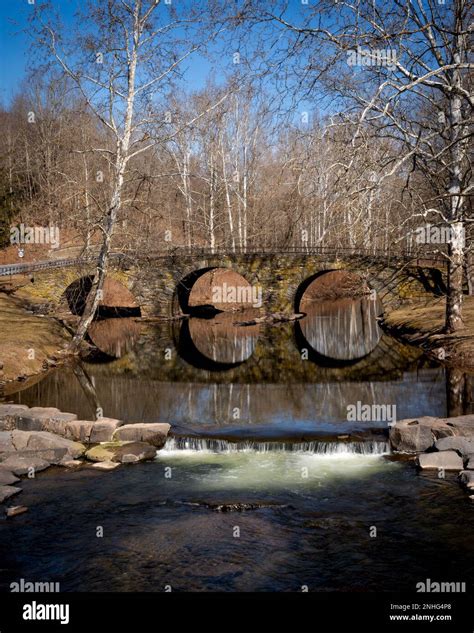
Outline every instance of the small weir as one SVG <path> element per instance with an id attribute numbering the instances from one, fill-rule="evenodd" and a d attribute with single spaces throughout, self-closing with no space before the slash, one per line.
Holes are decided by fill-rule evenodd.
<path id="1" fill-rule="evenodd" d="M 347 456 L 351 455 L 382 456 L 390 453 L 389 442 L 372 440 L 364 441 L 335 442 L 331 441 L 285 442 L 273 441 L 240 441 L 236 442 L 220 439 L 193 437 L 170 437 L 167 441 L 162 452 L 186 451 L 214 453 L 233 453 L 244 452 L 267 453 L 275 452 L 280 453 L 288 452 L 293 453 L 313 454 L 321 456 Z"/>

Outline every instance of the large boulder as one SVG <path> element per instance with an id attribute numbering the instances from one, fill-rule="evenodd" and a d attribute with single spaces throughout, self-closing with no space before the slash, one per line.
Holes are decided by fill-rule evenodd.
<path id="1" fill-rule="evenodd" d="M 9 456 L 1 462 L 1 466 L 18 476 L 27 474 L 32 471 L 37 472 L 45 469 L 50 466 L 50 462 L 40 458 L 33 454 L 29 455 L 19 454 L 14 454 Z"/>
<path id="2" fill-rule="evenodd" d="M 85 447 L 82 443 L 75 442 L 48 432 L 26 431 L 15 430 L 12 433 L 13 444 L 17 450 L 33 450 L 56 449 L 66 449 L 66 453 L 73 459 L 82 455 L 85 451 Z"/>
<path id="3" fill-rule="evenodd" d="M 459 478 L 460 480 L 463 485 L 469 490 L 470 490 L 474 489 L 474 471 L 469 470 L 465 470 L 461 472 L 460 471 Z"/>
<path id="4" fill-rule="evenodd" d="M 48 431 L 60 435 L 64 435 L 66 423 L 78 418 L 76 414 L 62 412 L 58 409 L 53 407 L 34 407 L 18 415 L 16 421 L 16 429 L 26 431 Z"/>
<path id="5" fill-rule="evenodd" d="M 120 420 L 109 418 L 102 418 L 94 422 L 90 438 L 90 442 L 93 443 L 108 442 L 112 441 L 114 433 L 117 429 L 123 425 L 123 422 Z"/>
<path id="6" fill-rule="evenodd" d="M 10 485 L 15 483 L 19 481 L 19 478 L 17 477 L 10 471 L 1 467 L 1 463 L 0 466 L 0 484 L 1 486 Z"/>
<path id="7" fill-rule="evenodd" d="M 466 437 L 460 436 L 452 436 L 439 439 L 435 443 L 435 447 L 438 451 L 455 450 L 461 455 L 465 457 L 474 452 L 474 439 L 470 439 Z"/>
<path id="8" fill-rule="evenodd" d="M 453 434 L 465 437 L 469 437 L 474 438 L 474 414 L 470 414 L 468 415 L 458 416 L 444 419 L 440 420 L 450 428 L 453 430 Z"/>
<path id="9" fill-rule="evenodd" d="M 402 452 L 409 452 L 413 453 L 425 451 L 433 445 L 434 441 L 434 437 L 432 431 L 432 425 L 437 419 L 429 417 L 423 417 L 416 419 L 407 419 L 399 421 L 394 425 L 390 429 L 389 435 L 391 444 L 394 450 Z"/>
<path id="10" fill-rule="evenodd" d="M 0 466 L 10 457 L 20 456 L 29 459 L 40 459 L 52 464 L 59 464 L 62 460 L 68 456 L 67 449 L 63 447 L 60 448 L 30 449 L 16 451 L 8 453 L 2 453 L 0 456 Z"/>
<path id="11" fill-rule="evenodd" d="M 109 418 L 101 418 L 97 421 L 77 420 L 70 422 L 66 425 L 66 437 L 88 444 L 93 443 L 108 442 L 112 441 L 114 432 L 124 423 L 120 420 Z"/>
<path id="12" fill-rule="evenodd" d="M 65 431 L 65 437 L 68 439 L 86 444 L 90 443 L 90 437 L 94 421 L 79 420 L 75 420 L 77 421 L 72 421 L 66 424 Z"/>
<path id="13" fill-rule="evenodd" d="M 0 431 L 11 430 L 16 428 L 17 417 L 25 413 L 28 409 L 27 405 L 5 404 L 0 404 Z"/>
<path id="14" fill-rule="evenodd" d="M 463 461 L 459 454 L 455 451 L 443 451 L 439 452 L 424 453 L 419 455 L 417 459 L 418 464 L 421 469 L 438 469 L 460 471 L 463 469 Z"/>
<path id="15" fill-rule="evenodd" d="M 162 448 L 165 444 L 168 433 L 170 429 L 170 425 L 166 423 L 139 423 L 135 424 L 129 424 L 122 426 L 116 430 L 113 436 L 113 440 L 124 441 L 132 441 L 149 443 L 158 448 Z"/>
<path id="16" fill-rule="evenodd" d="M 13 451 L 15 450 L 12 439 L 12 435 L 10 431 L 0 431 L 0 453 L 4 452 Z"/>
<path id="17" fill-rule="evenodd" d="M 112 442 L 101 444 L 90 449 L 86 453 L 85 457 L 91 461 L 98 462 L 111 461 L 113 462 L 128 463 L 138 462 L 153 459 L 156 455 L 156 447 L 143 442 Z"/>
<path id="18" fill-rule="evenodd" d="M 0 486 L 0 503 L 2 503 L 11 497 L 21 492 L 21 489 L 16 487 L 10 486 Z"/>

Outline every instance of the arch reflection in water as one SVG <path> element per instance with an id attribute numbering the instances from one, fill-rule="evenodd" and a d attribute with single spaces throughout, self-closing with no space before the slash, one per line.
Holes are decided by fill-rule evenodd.
<path id="1" fill-rule="evenodd" d="M 211 320 L 195 318 L 191 318 L 183 322 L 180 332 L 178 351 L 183 358 L 195 367 L 214 370 L 223 370 L 234 367 L 248 360 L 254 352 L 258 338 L 260 329 L 258 325 L 246 327 L 235 325 L 236 316 L 232 314 L 220 314 Z M 238 313 L 240 318 L 243 313 Z"/>
<path id="2" fill-rule="evenodd" d="M 110 318 L 99 320 L 92 323 L 88 331 L 88 336 L 100 352 L 112 358 L 120 358 L 133 349 L 135 344 L 139 338 L 141 331 L 141 326 L 132 318 Z"/>
<path id="3" fill-rule="evenodd" d="M 307 316 L 296 324 L 302 336 L 316 354 L 324 358 L 342 362 L 351 362 L 362 358 L 372 352 L 378 344 L 382 335 L 382 331 L 378 325 L 377 318 L 382 312 L 382 307 L 379 301 L 364 297 L 357 299 L 344 298 L 332 301 L 314 302 L 306 306 Z"/>

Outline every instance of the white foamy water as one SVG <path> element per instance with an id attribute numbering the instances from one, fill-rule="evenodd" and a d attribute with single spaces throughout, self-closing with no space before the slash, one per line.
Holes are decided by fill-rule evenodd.
<path id="1" fill-rule="evenodd" d="M 293 443 L 269 442 L 230 442 L 223 440 L 196 438 L 170 438 L 163 449 L 158 452 L 156 460 L 172 468 L 173 477 L 185 477 L 194 488 L 201 490 L 237 489 L 241 490 L 308 489 L 320 487 L 335 479 L 365 477 L 392 466 L 382 457 L 390 452 L 388 444 L 380 441 L 362 442 L 315 442 Z"/>

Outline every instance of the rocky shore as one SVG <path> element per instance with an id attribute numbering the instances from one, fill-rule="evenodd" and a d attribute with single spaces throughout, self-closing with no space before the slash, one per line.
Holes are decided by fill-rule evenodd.
<path id="1" fill-rule="evenodd" d="M 436 470 L 439 477 L 444 477 L 446 471 L 452 471 L 457 472 L 459 481 L 466 489 L 473 501 L 474 499 L 474 414 L 448 418 L 438 418 L 426 416 L 398 421 L 390 429 L 390 441 L 392 449 L 397 452 L 415 455 L 417 466 L 422 470 Z"/>
<path id="2" fill-rule="evenodd" d="M 34 478 L 36 473 L 52 466 L 71 468 L 90 467 L 102 470 L 111 470 L 122 464 L 129 464 L 154 459 L 158 450 L 164 446 L 170 427 L 169 423 L 146 423 L 128 424 L 116 419 L 102 418 L 95 421 L 85 420 L 78 420 L 76 414 L 63 412 L 55 408 L 29 407 L 24 405 L 0 404 L 0 505 L 21 492 L 21 477 Z M 27 510 L 22 506 L 13 506 L 5 509 L 8 516 L 13 516 Z"/>

